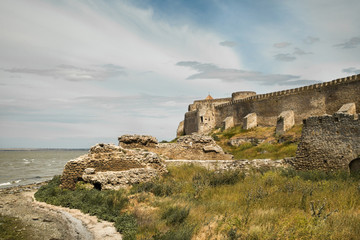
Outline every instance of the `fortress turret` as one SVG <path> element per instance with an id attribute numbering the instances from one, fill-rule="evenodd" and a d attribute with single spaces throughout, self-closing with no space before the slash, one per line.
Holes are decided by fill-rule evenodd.
<path id="1" fill-rule="evenodd" d="M 248 97 L 255 96 L 256 94 L 256 92 L 250 91 L 238 91 L 240 92 L 236 92 L 232 93 L 232 101 L 233 101 L 246 98 Z"/>

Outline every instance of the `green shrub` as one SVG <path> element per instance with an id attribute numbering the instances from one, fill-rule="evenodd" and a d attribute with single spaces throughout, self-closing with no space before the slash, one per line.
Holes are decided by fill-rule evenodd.
<path id="1" fill-rule="evenodd" d="M 346 181 L 351 179 L 350 175 L 347 171 L 341 170 L 331 172 L 329 171 L 314 170 L 302 171 L 297 171 L 293 169 L 281 169 L 281 175 L 285 177 L 292 178 L 296 176 L 297 176 L 304 180 L 307 180 L 315 182 L 326 180 L 339 180 Z"/>
<path id="2" fill-rule="evenodd" d="M 99 191 L 95 189 L 77 189 L 73 191 L 65 189 L 61 189 L 59 186 L 60 182 L 60 176 L 55 176 L 48 184 L 41 187 L 35 194 L 36 200 L 45 202 L 51 204 L 66 207 L 78 209 L 85 213 L 89 213 L 90 215 L 94 215 L 104 220 L 111 221 L 115 221 L 119 214 L 121 210 L 125 208 L 128 203 L 128 200 L 124 192 L 125 191 Z"/>
<path id="3" fill-rule="evenodd" d="M 175 225 L 183 223 L 188 216 L 190 211 L 190 209 L 186 207 L 185 207 L 173 206 L 175 207 L 170 207 L 165 210 L 162 215 L 161 218 L 165 220 L 168 225 Z"/>
<path id="4" fill-rule="evenodd" d="M 184 224 L 186 225 L 181 225 L 164 233 L 158 233 L 153 236 L 153 239 L 156 240 L 191 240 L 195 227 L 192 225 Z"/>
<path id="5" fill-rule="evenodd" d="M 175 183 L 171 181 L 169 182 L 162 182 L 158 180 L 156 181 L 154 181 L 136 184 L 132 186 L 131 192 L 132 194 L 136 193 L 145 192 L 150 192 L 154 194 L 156 196 L 169 196 L 173 194 L 176 188 Z"/>
<path id="6" fill-rule="evenodd" d="M 119 232 L 123 235 L 123 239 L 126 240 L 135 240 L 138 226 L 136 219 L 133 215 L 125 213 L 126 214 L 122 214 L 116 218 L 115 223 L 115 225 L 114 225 L 118 232 Z"/>
<path id="7" fill-rule="evenodd" d="M 208 185 L 212 187 L 214 187 L 224 185 L 233 185 L 242 180 L 245 178 L 245 173 L 241 171 L 237 170 L 226 170 L 222 171 L 211 171 L 203 172 L 195 174 L 192 180 L 194 186 Z"/>

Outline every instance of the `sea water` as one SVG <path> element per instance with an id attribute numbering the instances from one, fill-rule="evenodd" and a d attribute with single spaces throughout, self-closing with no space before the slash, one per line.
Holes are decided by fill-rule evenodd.
<path id="1" fill-rule="evenodd" d="M 23 185 L 41 182 L 52 179 L 53 176 L 61 174 L 67 161 L 74 159 L 88 152 L 84 149 L 78 150 L 72 150 L 62 149 L 52 150 L 41 150 L 0 150 L 0 188 L 5 188 L 14 186 Z"/>

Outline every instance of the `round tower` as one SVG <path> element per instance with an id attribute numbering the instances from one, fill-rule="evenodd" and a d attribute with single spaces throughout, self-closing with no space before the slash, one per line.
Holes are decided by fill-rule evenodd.
<path id="1" fill-rule="evenodd" d="M 246 98 L 248 97 L 255 96 L 256 94 L 256 92 L 252 91 L 238 91 L 240 92 L 236 92 L 232 93 L 232 101 L 233 101 Z"/>

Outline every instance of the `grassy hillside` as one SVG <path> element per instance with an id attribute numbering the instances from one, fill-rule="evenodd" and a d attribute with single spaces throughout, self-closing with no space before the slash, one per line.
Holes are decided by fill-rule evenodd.
<path id="1" fill-rule="evenodd" d="M 238 126 L 224 131 L 218 130 L 214 131 L 211 135 L 226 152 L 233 154 L 235 159 L 258 159 L 269 158 L 274 160 L 286 157 L 294 157 L 301 135 L 302 125 L 297 125 L 281 136 L 275 136 L 275 127 L 259 127 L 249 130 L 245 130 Z M 229 141 L 237 139 L 243 139 L 249 141 L 236 146 L 230 146 Z"/>
<path id="2" fill-rule="evenodd" d="M 233 171 L 221 173 L 207 170 L 193 165 L 169 168 L 169 174 L 160 179 L 147 183 L 136 185 L 125 191 L 105 191 L 89 190 L 86 185 L 78 184 L 76 191 L 62 190 L 58 187 L 60 181 L 56 177 L 50 184 L 41 188 L 35 196 L 38 200 L 69 207 L 75 207 L 106 220 L 114 221 L 117 229 L 124 234 L 124 239 L 241 239 L 358 239 L 360 235 L 360 190 L 359 179 L 355 179 L 344 172 L 329 173 L 321 172 L 296 172 L 292 170 L 255 170 L 246 175 L 241 172 Z"/>

